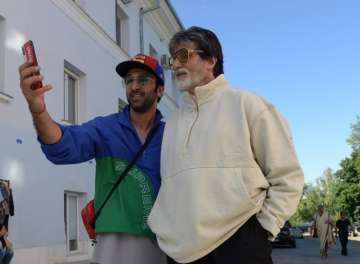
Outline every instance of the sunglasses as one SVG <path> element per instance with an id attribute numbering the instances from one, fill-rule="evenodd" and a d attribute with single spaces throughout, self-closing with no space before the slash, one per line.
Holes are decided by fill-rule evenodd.
<path id="1" fill-rule="evenodd" d="M 176 51 L 172 57 L 170 57 L 170 61 L 169 62 L 170 66 L 173 66 L 174 62 L 176 59 L 182 64 L 187 64 L 189 60 L 191 54 L 194 53 L 202 53 L 205 51 L 201 50 L 197 50 L 186 48 L 182 48 L 177 51 Z"/>
<path id="2" fill-rule="evenodd" d="M 124 77 L 124 81 L 126 88 L 130 87 L 131 86 L 136 82 L 140 85 L 141 88 L 146 86 L 151 83 L 154 79 L 148 76 L 144 75 L 140 75 L 136 77 L 131 75 L 129 75 Z"/>

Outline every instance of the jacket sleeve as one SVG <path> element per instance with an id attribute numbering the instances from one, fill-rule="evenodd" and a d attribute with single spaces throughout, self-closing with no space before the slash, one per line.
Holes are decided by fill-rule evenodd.
<path id="1" fill-rule="evenodd" d="M 251 138 L 254 156 L 269 184 L 267 196 L 260 211 L 257 216 L 258 220 L 266 230 L 270 232 L 270 240 L 275 237 L 286 220 L 287 220 L 295 213 L 302 194 L 304 183 L 304 177 L 303 172 L 299 164 L 292 141 L 289 128 L 285 119 L 276 110 L 272 105 L 267 105 L 267 108 L 258 115 L 251 129 Z"/>
<path id="2" fill-rule="evenodd" d="M 101 127 L 99 123 L 100 117 L 95 119 L 81 125 L 77 125 L 67 126 L 59 125 L 62 131 L 62 136 L 59 142 L 52 144 L 44 144 L 38 139 L 41 145 L 42 151 L 46 155 L 47 159 L 56 164 L 69 164 L 78 163 L 90 160 L 96 157 L 96 150 L 97 146 L 101 140 L 101 133 L 99 128 Z"/>

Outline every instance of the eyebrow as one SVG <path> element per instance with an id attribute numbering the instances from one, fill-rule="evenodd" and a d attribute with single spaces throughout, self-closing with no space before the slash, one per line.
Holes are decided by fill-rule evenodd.
<path id="1" fill-rule="evenodd" d="M 150 78 L 154 77 L 152 74 L 148 73 L 143 73 L 139 74 L 129 74 L 125 75 L 125 77 L 123 78 L 130 77 L 142 77 L 144 76 Z"/>

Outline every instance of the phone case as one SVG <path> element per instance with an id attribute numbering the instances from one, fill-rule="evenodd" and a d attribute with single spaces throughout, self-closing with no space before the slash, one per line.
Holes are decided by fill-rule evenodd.
<path id="1" fill-rule="evenodd" d="M 26 61 L 30 61 L 34 63 L 33 64 L 34 66 L 38 66 L 38 63 L 34 47 L 33 42 L 30 40 L 29 39 L 22 47 L 22 51 Z M 34 84 L 33 84 L 31 88 L 34 90 L 42 87 L 42 82 L 38 82 Z M 40 74 L 35 74 L 38 75 Z"/>

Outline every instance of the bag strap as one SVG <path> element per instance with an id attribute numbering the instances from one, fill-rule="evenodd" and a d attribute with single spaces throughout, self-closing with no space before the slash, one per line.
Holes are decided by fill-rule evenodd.
<path id="1" fill-rule="evenodd" d="M 145 142 L 140 149 L 136 154 L 131 161 L 124 170 L 119 176 L 117 180 L 103 202 L 99 208 L 99 209 L 95 214 L 93 221 L 91 224 L 95 229 L 95 223 L 97 219 L 100 215 L 104 207 L 116 189 L 137 161 L 143 153 L 145 149 L 155 134 L 155 133 L 160 125 L 160 121 L 150 132 L 147 137 Z"/>

